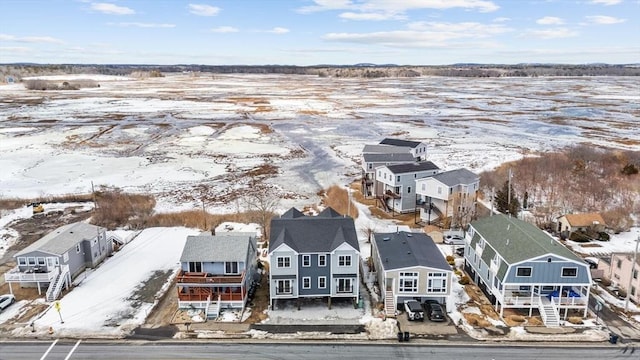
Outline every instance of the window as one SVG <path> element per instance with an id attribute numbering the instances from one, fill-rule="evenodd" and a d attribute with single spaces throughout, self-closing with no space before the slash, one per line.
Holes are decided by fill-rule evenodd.
<path id="1" fill-rule="evenodd" d="M 311 265 L 310 255 L 303 255 L 302 258 L 302 266 L 305 267 L 310 267 Z"/>
<path id="2" fill-rule="evenodd" d="M 551 292 L 555 290 L 555 286 L 551 286 L 545 285 L 546 286 L 542 286 L 542 292 L 545 293 Z"/>
<path id="3" fill-rule="evenodd" d="M 76 253 L 80 253 L 81 248 L 79 243 L 77 244 L 76 245 Z"/>
<path id="4" fill-rule="evenodd" d="M 305 289 L 310 289 L 311 287 L 311 281 L 310 277 L 303 277 L 302 280 L 302 288 Z"/>
<path id="5" fill-rule="evenodd" d="M 277 267 L 280 268 L 288 268 L 291 266 L 290 261 L 290 257 L 277 257 Z"/>
<path id="6" fill-rule="evenodd" d="M 427 292 L 436 293 L 446 293 L 447 289 L 447 280 L 446 282 L 447 274 L 445 273 L 428 273 Z"/>
<path id="7" fill-rule="evenodd" d="M 418 273 L 414 272 L 399 272 L 399 292 L 418 292 Z"/>
<path id="8" fill-rule="evenodd" d="M 340 278 L 339 280 L 338 278 L 338 283 L 337 292 L 340 293 L 351 293 L 353 292 L 352 285 L 352 279 L 348 278 Z"/>
<path id="9" fill-rule="evenodd" d="M 411 193 L 411 187 L 409 187 L 411 186 L 407 187 L 407 192 L 408 194 Z"/>
<path id="10" fill-rule="evenodd" d="M 438 194 L 442 194 L 442 187 L 438 187 L 438 192 L 437 190 Z"/>
<path id="11" fill-rule="evenodd" d="M 326 265 L 326 255 L 319 255 L 318 258 L 318 266 L 323 267 L 327 266 Z"/>
<path id="12" fill-rule="evenodd" d="M 371 170 L 372 169 L 372 165 L 374 164 L 370 163 L 368 165 L 368 169 Z"/>
<path id="13" fill-rule="evenodd" d="M 37 260 L 37 265 L 40 266 L 45 266 L 45 258 L 43 257 L 38 257 Z"/>
<path id="14" fill-rule="evenodd" d="M 35 263 L 35 258 L 33 257 L 29 257 L 28 260 L 28 265 L 31 266 L 35 266 L 36 262 Z"/>
<path id="15" fill-rule="evenodd" d="M 291 280 L 278 280 L 276 284 L 276 294 L 279 295 L 288 294 L 292 294 Z"/>
<path id="16" fill-rule="evenodd" d="M 22 257 L 19 257 L 18 260 L 18 265 L 22 266 L 26 266 L 27 265 L 27 261 L 26 258 Z"/>
<path id="17" fill-rule="evenodd" d="M 622 261 L 619 259 L 618 258 L 617 263 L 616 265 L 618 269 L 620 269 L 622 265 Z"/>
<path id="18" fill-rule="evenodd" d="M 349 255 L 342 255 L 338 257 L 338 265 L 341 266 L 351 266 L 351 256 Z"/>
<path id="19" fill-rule="evenodd" d="M 189 268 L 189 272 L 202 272 L 202 263 L 200 262 L 189 262 L 188 264 Z"/>
<path id="20" fill-rule="evenodd" d="M 238 263 L 239 262 L 225 262 L 225 274 L 239 274 Z"/>
<path id="21" fill-rule="evenodd" d="M 630 294 L 631 296 L 635 296 L 636 294 L 636 290 L 635 286 L 632 286 L 631 289 Z"/>
<path id="22" fill-rule="evenodd" d="M 562 268 L 562 277 L 577 277 L 577 268 L 573 267 L 569 268 Z"/>
<path id="23" fill-rule="evenodd" d="M 633 279 L 637 279 L 638 277 L 638 271 L 634 269 L 633 272 Z"/>
<path id="24" fill-rule="evenodd" d="M 394 188 L 395 194 L 400 194 L 400 188 L 401 187 L 397 186 Z"/>
<path id="25" fill-rule="evenodd" d="M 326 277 L 322 276 L 324 277 L 318 277 L 318 288 L 321 289 L 325 289 L 326 287 Z"/>
<path id="26" fill-rule="evenodd" d="M 395 181 L 400 182 L 401 181 L 400 176 L 397 176 L 397 180 Z"/>
<path id="27" fill-rule="evenodd" d="M 532 273 L 532 268 L 530 267 L 517 267 L 516 272 L 517 270 L 516 276 L 521 277 L 530 277 Z"/>

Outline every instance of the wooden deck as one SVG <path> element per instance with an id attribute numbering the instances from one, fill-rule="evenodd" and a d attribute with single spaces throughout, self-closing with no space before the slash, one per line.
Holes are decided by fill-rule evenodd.
<path id="1" fill-rule="evenodd" d="M 187 272 L 181 271 L 177 277 L 177 284 L 208 284 L 215 285 L 213 284 L 229 285 L 233 284 L 240 285 L 244 283 L 245 274 L 244 272 L 240 275 L 212 275 L 208 273 L 203 273 Z"/>

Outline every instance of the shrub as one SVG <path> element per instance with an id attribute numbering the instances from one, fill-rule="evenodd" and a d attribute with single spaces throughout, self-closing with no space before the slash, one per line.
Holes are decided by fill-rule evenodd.
<path id="1" fill-rule="evenodd" d="M 579 231 L 577 231 L 570 234 L 569 240 L 571 240 L 577 242 L 587 242 L 591 240 L 591 239 L 585 232 Z"/>
<path id="2" fill-rule="evenodd" d="M 575 325 L 583 324 L 583 319 L 581 317 L 573 316 L 568 318 L 568 322 L 572 324 L 577 324 Z"/>
<path id="3" fill-rule="evenodd" d="M 599 232 L 598 235 L 598 240 L 603 241 L 609 241 L 610 239 L 610 235 L 606 232 Z"/>
<path id="4" fill-rule="evenodd" d="M 453 256 L 449 255 L 447 256 L 446 257 L 446 261 L 447 261 L 449 265 L 453 265 L 455 264 L 455 260 Z"/>
<path id="5" fill-rule="evenodd" d="M 466 285 L 470 283 L 470 280 L 468 276 L 464 275 L 465 276 L 462 276 L 458 282 L 462 285 Z"/>

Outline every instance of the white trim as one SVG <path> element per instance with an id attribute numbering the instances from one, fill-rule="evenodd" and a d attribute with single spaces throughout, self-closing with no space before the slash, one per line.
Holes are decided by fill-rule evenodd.
<path id="1" fill-rule="evenodd" d="M 301 255 L 302 259 L 301 260 L 301 266 L 304 267 L 311 267 L 311 255 L 307 254 L 303 255 Z M 305 257 L 308 261 L 308 263 L 306 266 L 305 263 Z"/>
<path id="2" fill-rule="evenodd" d="M 577 278 L 578 276 L 578 267 L 562 267 L 560 277 L 563 278 Z M 575 269 L 575 275 L 573 276 L 567 275 L 566 277 L 564 274 L 565 269 Z"/>
<path id="3" fill-rule="evenodd" d="M 516 266 L 515 269 L 515 277 L 517 277 L 524 278 L 522 277 L 528 278 L 532 277 L 533 269 L 533 267 L 531 266 Z M 520 268 L 525 269 L 529 268 L 529 275 L 518 275 L 518 271 Z"/>
<path id="4" fill-rule="evenodd" d="M 327 283 L 326 276 L 319 276 L 318 279 L 318 289 L 326 289 Z M 324 280 L 324 284 L 322 287 L 320 280 L 322 279 Z"/>
<path id="5" fill-rule="evenodd" d="M 291 256 L 287 256 L 281 255 L 283 256 L 276 256 L 275 268 L 280 269 L 284 269 L 291 268 Z M 279 266 L 279 259 L 283 258 L 283 266 Z M 288 266 L 285 266 L 286 261 L 284 260 L 288 258 L 289 262 Z"/>
<path id="6" fill-rule="evenodd" d="M 310 277 L 306 276 L 308 277 L 302 277 L 302 289 L 311 289 L 311 277 Z M 309 281 L 307 286 L 305 286 L 305 280 Z"/>
<path id="7" fill-rule="evenodd" d="M 327 265 L 327 255 L 325 254 L 318 254 L 318 267 L 326 267 Z M 324 260 L 324 264 L 322 265 L 320 262 L 320 260 L 321 256 Z"/>

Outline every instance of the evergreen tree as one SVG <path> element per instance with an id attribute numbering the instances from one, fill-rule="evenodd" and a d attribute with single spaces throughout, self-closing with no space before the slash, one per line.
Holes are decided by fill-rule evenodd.
<path id="1" fill-rule="evenodd" d="M 517 198 L 512 185 L 511 188 L 511 201 L 509 205 L 509 183 L 507 180 L 503 185 L 503 187 L 497 191 L 494 197 L 494 205 L 499 212 L 506 214 L 510 214 L 516 216 L 521 208 L 520 202 Z"/>

